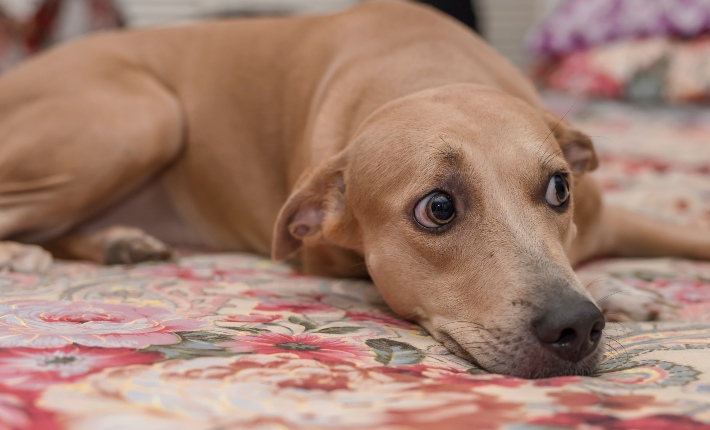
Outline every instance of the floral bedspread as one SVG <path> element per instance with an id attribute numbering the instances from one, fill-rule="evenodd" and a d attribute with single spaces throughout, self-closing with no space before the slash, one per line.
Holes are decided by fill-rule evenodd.
<path id="1" fill-rule="evenodd" d="M 488 374 L 453 356 L 423 330 L 392 315 L 369 282 L 325 279 L 302 276 L 286 267 L 252 255 L 187 255 L 179 263 L 106 268 L 82 263 L 59 263 L 45 276 L 0 273 L 0 429 L 281 429 L 448 429 L 501 428 L 518 429 L 578 427 L 620 429 L 660 428 L 689 429 L 710 427 L 710 263 L 666 259 L 597 261 L 580 269 L 585 275 L 613 277 L 621 282 L 656 290 L 681 307 L 674 321 L 613 325 L 606 331 L 607 358 L 596 376 L 526 380 Z M 594 138 L 604 165 L 597 174 L 613 203 L 710 229 L 710 114 L 694 109 L 642 110 L 612 103 L 592 104 L 552 96 L 549 101 L 553 109 L 564 112 L 574 103 L 570 117 Z"/>

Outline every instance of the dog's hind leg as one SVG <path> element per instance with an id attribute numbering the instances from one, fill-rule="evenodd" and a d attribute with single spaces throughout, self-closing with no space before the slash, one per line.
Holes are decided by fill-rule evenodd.
<path id="1" fill-rule="evenodd" d="M 600 257 L 674 257 L 710 260 L 710 231 L 693 228 L 653 219 L 640 214 L 603 204 L 599 187 L 593 180 L 586 178 L 578 184 L 575 202 L 575 221 L 578 227 L 578 234 L 568 254 L 573 264 Z M 640 321 L 673 318 L 676 312 L 675 306 L 667 301 L 657 292 L 635 287 L 609 277 L 591 278 L 581 273 L 581 280 L 604 313 L 608 320 L 623 321 L 633 320 Z"/>
<path id="2" fill-rule="evenodd" d="M 587 257 L 634 257 L 641 258 L 664 257 L 673 257 L 704 260 L 710 260 L 710 231 L 670 223 L 650 218 L 637 213 L 614 207 L 604 207 L 600 214 L 599 221 L 595 229 L 595 247 L 591 249 L 592 253 Z M 614 321 L 638 321 L 672 319 L 676 313 L 676 306 L 666 301 L 662 295 L 656 292 L 632 286 L 611 278 L 600 278 L 587 283 L 590 292 L 608 319 Z"/>
<path id="3" fill-rule="evenodd" d="M 45 94 L 10 104 L 0 96 L 0 240 L 39 244 L 55 241 L 80 224 L 116 202 L 156 175 L 177 157 L 182 147 L 183 129 L 181 109 L 175 98 L 149 75 L 136 71 L 127 71 L 110 82 L 88 79 L 78 87 L 79 95 L 57 89 L 57 94 Z M 17 270 L 18 248 L 6 243 L 0 247 L 0 266 Z M 41 269 L 46 263 L 23 265 L 22 269 Z M 0 90 L 9 83 L 2 77 L 0 81 Z M 64 255 L 84 259 L 86 255 Z"/>
<path id="4" fill-rule="evenodd" d="M 703 260 L 710 260 L 710 230 L 706 230 L 667 222 L 647 217 L 637 213 L 618 208 L 607 206 L 602 210 L 599 229 L 600 238 L 598 254 L 606 256 L 649 258 L 654 257 L 673 257 Z"/>
<path id="5" fill-rule="evenodd" d="M 662 257 L 673 257 L 703 260 L 710 260 L 710 231 L 672 223 L 651 218 L 638 213 L 607 205 L 603 203 L 599 186 L 595 181 L 584 175 L 576 185 L 574 201 L 575 221 L 578 233 L 568 249 L 568 255 L 573 265 L 598 257 L 635 257 L 639 258 Z"/>

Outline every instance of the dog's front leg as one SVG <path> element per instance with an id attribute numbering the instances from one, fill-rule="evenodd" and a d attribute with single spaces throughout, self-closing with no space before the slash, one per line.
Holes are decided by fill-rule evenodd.
<path id="1" fill-rule="evenodd" d="M 668 320 L 675 316 L 677 306 L 670 303 L 658 292 L 648 289 L 632 286 L 612 277 L 600 277 L 580 272 L 579 277 L 604 315 L 606 320 L 618 322 Z"/>
<path id="2" fill-rule="evenodd" d="M 175 254 L 172 249 L 157 239 L 136 228 L 120 226 L 116 226 L 89 233 L 72 233 L 44 243 L 42 247 L 9 241 L 0 241 L 0 272 L 6 271 L 26 273 L 44 273 L 52 266 L 53 256 L 61 258 L 77 260 L 84 260 L 102 264 L 132 264 L 150 261 L 166 261 L 174 259 Z"/>
<path id="3" fill-rule="evenodd" d="M 116 226 L 89 233 L 75 233 L 64 236 L 45 245 L 55 256 L 62 258 L 85 260 L 103 264 L 131 264 L 150 261 L 165 261 L 173 259 L 174 253 L 169 247 L 157 239 L 136 228 L 120 226 Z"/>

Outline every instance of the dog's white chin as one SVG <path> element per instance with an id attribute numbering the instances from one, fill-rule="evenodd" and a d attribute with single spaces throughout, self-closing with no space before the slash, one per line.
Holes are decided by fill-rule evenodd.
<path id="1" fill-rule="evenodd" d="M 536 379 L 566 376 L 588 376 L 593 374 L 598 368 L 604 357 L 604 351 L 602 347 L 597 347 L 597 349 L 588 356 L 576 363 L 561 359 L 550 354 L 545 354 L 539 357 L 530 357 L 517 364 L 513 363 L 507 364 L 503 366 L 493 366 L 486 370 L 497 373 L 528 379 Z"/>
<path id="2" fill-rule="evenodd" d="M 447 335 L 442 341 L 449 351 L 473 363 L 484 370 L 493 373 L 528 379 L 537 379 L 564 376 L 587 376 L 593 374 L 598 368 L 604 357 L 604 346 L 600 343 L 592 353 L 578 362 L 574 363 L 560 358 L 538 344 L 522 346 L 509 354 L 501 354 L 501 350 L 486 352 L 465 350 L 459 343 Z"/>

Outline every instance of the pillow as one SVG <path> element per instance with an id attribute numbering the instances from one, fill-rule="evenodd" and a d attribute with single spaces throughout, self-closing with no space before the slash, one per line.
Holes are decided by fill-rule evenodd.
<path id="1" fill-rule="evenodd" d="M 578 94 L 646 102 L 703 102 L 710 101 L 710 36 L 690 41 L 682 41 L 665 37 L 656 37 L 646 39 L 621 41 L 594 48 L 585 49 L 562 55 L 539 62 L 533 73 L 539 82 L 546 87 Z"/>
<path id="2" fill-rule="evenodd" d="M 710 32 L 710 0 L 563 0 L 541 24 L 529 34 L 527 46 L 536 56 L 553 56 L 614 41 L 643 37 L 661 36 L 694 37 L 701 34 Z"/>

